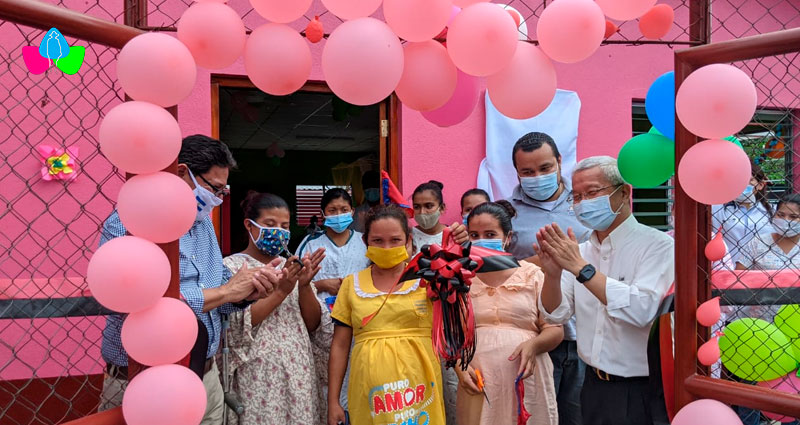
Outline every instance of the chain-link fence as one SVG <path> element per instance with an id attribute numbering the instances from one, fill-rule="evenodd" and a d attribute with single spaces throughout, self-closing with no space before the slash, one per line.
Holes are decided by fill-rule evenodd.
<path id="1" fill-rule="evenodd" d="M 118 49 L 66 36 L 67 43 L 86 47 L 84 63 L 76 75 L 66 75 L 53 65 L 42 75 L 30 74 L 20 53 L 24 46 L 39 46 L 46 31 L 0 20 L 0 51 L 2 58 L 0 82 L 0 201 L 3 205 L 0 215 L 0 424 L 54 424 L 88 415 L 97 410 L 105 363 L 100 354 L 100 341 L 106 313 L 88 294 L 85 278 L 89 258 L 97 247 L 100 227 L 114 206 L 114 200 L 125 178 L 100 153 L 97 140 L 99 125 L 104 113 L 123 100 L 114 70 Z M 56 4 L 106 21 L 123 22 L 123 2 L 90 2 L 65 0 Z M 62 172 L 53 176 L 49 170 Z"/>

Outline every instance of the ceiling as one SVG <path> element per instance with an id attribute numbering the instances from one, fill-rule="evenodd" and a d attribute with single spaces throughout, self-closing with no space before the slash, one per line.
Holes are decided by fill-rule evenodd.
<path id="1" fill-rule="evenodd" d="M 275 143 L 284 150 L 355 152 L 372 152 L 378 150 L 379 132 L 379 105 L 360 107 L 346 104 L 330 93 L 296 92 L 287 96 L 272 96 L 256 89 L 220 87 L 220 138 L 233 149 L 266 150 Z"/>

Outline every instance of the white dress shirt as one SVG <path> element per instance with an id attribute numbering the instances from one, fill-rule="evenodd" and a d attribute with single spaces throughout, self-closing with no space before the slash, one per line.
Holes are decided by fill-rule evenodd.
<path id="1" fill-rule="evenodd" d="M 588 241 L 580 244 L 580 253 L 584 259 L 607 277 L 606 284 L 607 306 L 603 304 L 568 271 L 564 271 L 561 278 L 562 302 L 553 312 L 548 314 L 539 297 L 539 307 L 548 322 L 559 324 L 567 322 L 574 313 L 576 318 L 578 354 L 587 364 L 611 374 L 625 377 L 648 376 L 647 345 L 651 324 L 655 318 L 658 306 L 674 279 L 674 240 L 665 233 L 641 224 L 632 215 L 609 234 L 601 244 L 594 231 Z"/>

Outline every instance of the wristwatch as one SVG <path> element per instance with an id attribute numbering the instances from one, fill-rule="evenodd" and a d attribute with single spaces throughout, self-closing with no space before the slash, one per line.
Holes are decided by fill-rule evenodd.
<path id="1" fill-rule="evenodd" d="M 588 264 L 582 268 L 576 276 L 576 280 L 581 283 L 585 283 L 594 277 L 596 270 L 594 266 L 590 264 Z"/>

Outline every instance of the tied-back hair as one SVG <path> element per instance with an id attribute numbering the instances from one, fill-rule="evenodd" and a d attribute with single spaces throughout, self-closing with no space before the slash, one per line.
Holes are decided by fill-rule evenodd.
<path id="1" fill-rule="evenodd" d="M 796 193 L 786 193 L 781 196 L 776 206 L 776 210 L 780 208 L 783 204 L 792 204 L 796 205 L 800 208 L 800 194 Z"/>
<path id="2" fill-rule="evenodd" d="M 467 197 L 475 195 L 484 197 L 486 199 L 486 203 L 490 201 L 490 198 L 488 194 L 485 190 L 477 188 L 473 188 L 465 192 L 462 196 L 460 202 L 462 209 L 464 206 L 464 202 Z"/>
<path id="3" fill-rule="evenodd" d="M 352 198 L 350 194 L 345 190 L 341 188 L 333 188 L 326 191 L 323 195 L 321 202 L 321 210 L 324 212 L 328 204 L 333 201 L 337 199 L 343 199 L 352 207 L 354 206 Z"/>
<path id="4" fill-rule="evenodd" d="M 750 157 L 751 171 L 751 176 L 759 183 L 765 183 L 764 187 L 760 190 L 754 188 L 754 192 L 753 192 L 757 202 L 760 203 L 770 217 L 773 216 L 774 212 L 770 203 L 769 202 L 769 181 L 767 175 L 759 165 Z M 726 208 L 730 206 L 736 206 L 736 201 L 731 201 L 725 204 Z"/>
<path id="5" fill-rule="evenodd" d="M 468 216 L 467 221 L 469 224 L 473 217 L 483 214 L 488 214 L 494 217 L 499 223 L 505 237 L 513 231 L 512 220 L 516 215 L 516 210 L 511 203 L 505 200 L 499 200 L 494 202 L 488 202 L 480 204 L 473 209 Z"/>
<path id="6" fill-rule="evenodd" d="M 420 184 L 414 191 L 412 195 L 412 199 L 416 195 L 425 191 L 431 191 L 433 192 L 441 207 L 445 206 L 443 199 L 443 195 L 442 191 L 444 186 L 441 182 L 435 180 L 431 180 L 427 182 Z"/>
<path id="7" fill-rule="evenodd" d="M 372 208 L 367 212 L 365 220 L 363 239 L 365 244 L 367 244 L 368 237 L 373 223 L 382 219 L 393 219 L 399 222 L 406 236 L 407 240 L 411 237 L 411 229 L 408 222 L 408 218 L 405 211 L 399 207 L 394 205 L 379 205 Z"/>
<path id="8" fill-rule="evenodd" d="M 289 206 L 285 200 L 279 196 L 269 193 L 261 193 L 256 191 L 250 190 L 240 204 L 245 217 L 254 221 L 258 219 L 262 210 L 279 209 L 284 209 L 289 210 Z"/>

